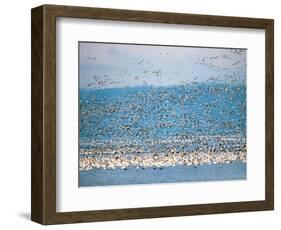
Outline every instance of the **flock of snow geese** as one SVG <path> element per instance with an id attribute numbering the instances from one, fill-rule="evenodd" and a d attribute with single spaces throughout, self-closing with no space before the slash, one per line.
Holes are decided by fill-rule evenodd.
<path id="1" fill-rule="evenodd" d="M 195 64 L 220 71 L 226 71 L 228 67 L 217 64 L 219 59 L 225 59 L 230 63 L 232 72 L 219 76 L 211 76 L 203 83 L 198 81 L 198 77 L 195 73 L 191 82 L 181 82 L 181 85 L 168 87 L 150 87 L 146 80 L 147 75 L 156 77 L 160 79 L 166 73 L 160 69 L 153 67 L 153 63 L 147 57 L 130 63 L 141 68 L 142 75 L 131 76 L 136 80 L 142 80 L 142 86 L 149 86 L 144 89 L 131 89 L 130 87 L 120 88 L 124 92 L 121 94 L 107 95 L 106 91 L 97 93 L 95 89 L 108 89 L 110 85 L 119 85 L 123 77 L 133 75 L 127 68 L 121 68 L 114 79 L 108 74 L 93 74 L 91 82 L 87 85 L 92 91 L 84 96 L 80 95 L 80 170 L 103 169 L 110 169 L 121 168 L 125 170 L 134 167 L 144 169 L 148 167 L 159 169 L 169 166 L 183 165 L 192 166 L 203 164 L 231 163 L 237 161 L 246 162 L 246 93 L 245 76 L 241 76 L 242 70 L 246 68 L 245 60 L 232 60 L 232 55 L 222 55 L 220 56 L 212 56 L 200 57 Z M 230 50 L 235 55 L 242 55 L 245 51 L 238 49 Z M 158 54 L 173 57 L 173 52 L 163 52 Z M 178 70 L 171 70 L 171 79 L 174 74 L 179 74 Z M 87 57 L 95 63 L 98 57 Z"/>
<path id="2" fill-rule="evenodd" d="M 93 74 L 91 81 L 87 85 L 87 87 L 92 88 L 108 88 L 116 86 L 126 86 L 126 80 L 129 77 L 133 79 L 142 85 L 149 85 L 147 80 L 150 78 L 157 77 L 157 81 L 161 82 L 165 81 L 168 82 L 175 76 L 180 74 L 180 71 L 176 70 L 170 70 L 165 72 L 159 68 L 155 67 L 154 63 L 149 58 L 145 57 L 138 60 L 132 61 L 130 63 L 131 66 L 134 66 L 134 71 L 131 71 L 127 68 L 121 67 L 118 72 L 114 72 L 113 74 Z M 194 65 L 204 67 L 211 70 L 229 72 L 229 70 L 233 70 L 231 74 L 224 74 L 222 77 L 220 76 L 215 77 L 211 76 L 206 81 L 230 81 L 234 83 L 245 77 L 240 73 L 245 73 L 246 67 L 246 63 L 245 50 L 241 49 L 230 49 L 230 55 L 224 54 L 222 55 L 198 57 L 196 61 L 194 61 Z M 161 52 L 157 54 L 160 56 L 168 56 L 173 63 L 173 52 Z M 194 83 L 198 79 L 198 75 L 192 71 L 193 77 L 193 81 L 182 81 L 183 84 L 192 82 Z M 87 57 L 92 63 L 96 63 L 99 57 Z M 174 64 L 179 64 L 176 60 Z"/>

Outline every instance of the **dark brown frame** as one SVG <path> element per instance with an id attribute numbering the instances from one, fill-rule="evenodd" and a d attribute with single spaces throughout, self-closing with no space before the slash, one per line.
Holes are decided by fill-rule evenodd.
<path id="1" fill-rule="evenodd" d="M 43 224 L 56 224 L 82 222 L 150 218 L 191 215 L 223 213 L 265 210 L 274 210 L 274 72 L 274 21 L 270 19 L 232 17 L 201 15 L 173 13 L 138 11 L 81 7 L 48 5 L 45 5 L 32 9 L 32 130 L 32 144 L 31 171 L 32 175 L 31 180 L 31 220 Z M 265 201 L 257 201 L 191 205 L 123 209 L 113 210 L 66 212 L 56 212 L 56 21 L 56 17 L 65 17 L 95 19 L 130 21 L 140 22 L 181 24 L 211 26 L 231 27 L 265 29 L 266 55 L 265 59 L 266 69 L 265 73 L 266 83 L 266 133 L 265 166 L 266 172 Z"/>

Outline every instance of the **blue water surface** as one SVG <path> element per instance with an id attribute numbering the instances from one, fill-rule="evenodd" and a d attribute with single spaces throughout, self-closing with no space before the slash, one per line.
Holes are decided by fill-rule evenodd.
<path id="1" fill-rule="evenodd" d="M 200 83 L 202 84 L 167 87 L 154 87 L 150 86 L 104 89 L 80 89 L 80 148 L 86 148 L 96 147 L 90 145 L 98 141 L 106 143 L 109 141 L 122 139 L 131 142 L 137 141 L 141 143 L 151 140 L 168 139 L 169 137 L 210 136 L 224 136 L 239 135 L 245 138 L 246 132 L 246 88 L 244 85 L 230 84 L 213 84 Z M 161 146 L 155 146 L 151 151 L 157 151 L 157 147 L 161 148 Z"/>
<path id="2" fill-rule="evenodd" d="M 235 151 L 246 145 L 246 86 L 242 84 L 218 83 L 212 84 L 206 83 L 201 83 L 164 87 L 145 86 L 103 89 L 80 89 L 79 132 L 79 140 L 80 150 L 95 149 L 99 148 L 106 155 L 107 148 L 116 149 L 122 147 L 132 147 L 129 149 L 142 149 L 141 152 L 133 152 L 133 154 L 168 152 L 172 148 L 182 152 L 196 151 L 207 151 L 211 149 L 215 151 Z M 126 170 L 119 169 L 111 170 L 95 169 L 88 171 L 80 171 L 80 186 L 147 183 L 158 183 L 186 181 L 216 180 L 229 179 L 240 179 L 246 177 L 246 163 L 238 162 L 237 164 L 219 165 L 208 165 L 195 168 L 180 166 L 169 168 L 153 170 L 130 169 Z"/>
<path id="3" fill-rule="evenodd" d="M 80 174 L 79 186 L 98 186 L 115 185 L 138 184 L 149 184 L 164 183 L 187 182 L 212 181 L 229 180 L 239 180 L 246 179 L 246 163 L 240 162 L 237 162 L 229 164 L 203 165 L 195 166 L 184 166 L 166 167 L 162 169 L 158 168 L 148 168 L 144 169 L 140 168 L 129 168 L 126 170 L 122 169 L 106 170 L 102 169 L 98 169 L 87 171 L 82 171 Z"/>

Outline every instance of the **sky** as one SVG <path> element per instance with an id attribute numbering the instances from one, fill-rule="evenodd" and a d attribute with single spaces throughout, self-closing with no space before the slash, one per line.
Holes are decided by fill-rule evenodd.
<path id="1" fill-rule="evenodd" d="M 79 42 L 79 74 L 80 88 L 94 88 L 98 89 L 107 88 L 111 88 L 130 87 L 147 85 L 156 86 L 166 86 L 187 84 L 191 84 L 195 82 L 217 82 L 246 83 L 246 57 L 247 49 L 190 47 L 149 45 L 127 44 L 104 43 L 86 42 Z"/>

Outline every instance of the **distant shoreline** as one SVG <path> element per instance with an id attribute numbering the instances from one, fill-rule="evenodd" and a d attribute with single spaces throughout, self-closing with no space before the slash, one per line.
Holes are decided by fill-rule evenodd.
<path id="1" fill-rule="evenodd" d="M 141 85 L 135 85 L 131 86 L 129 85 L 125 86 L 105 87 L 100 87 L 102 86 L 96 87 L 88 87 L 90 86 L 84 87 L 80 87 L 79 90 L 82 91 L 93 90 L 98 91 L 109 90 L 128 89 L 136 89 L 134 88 L 146 89 L 155 88 L 153 89 L 162 88 L 171 88 L 184 87 L 188 87 L 205 86 L 230 86 L 228 85 L 235 86 L 239 86 L 247 88 L 246 87 L 246 82 L 243 81 L 231 82 L 214 81 L 208 82 L 205 81 L 197 82 L 190 81 L 190 82 L 181 83 L 177 84 L 157 85 L 153 84 Z"/>

